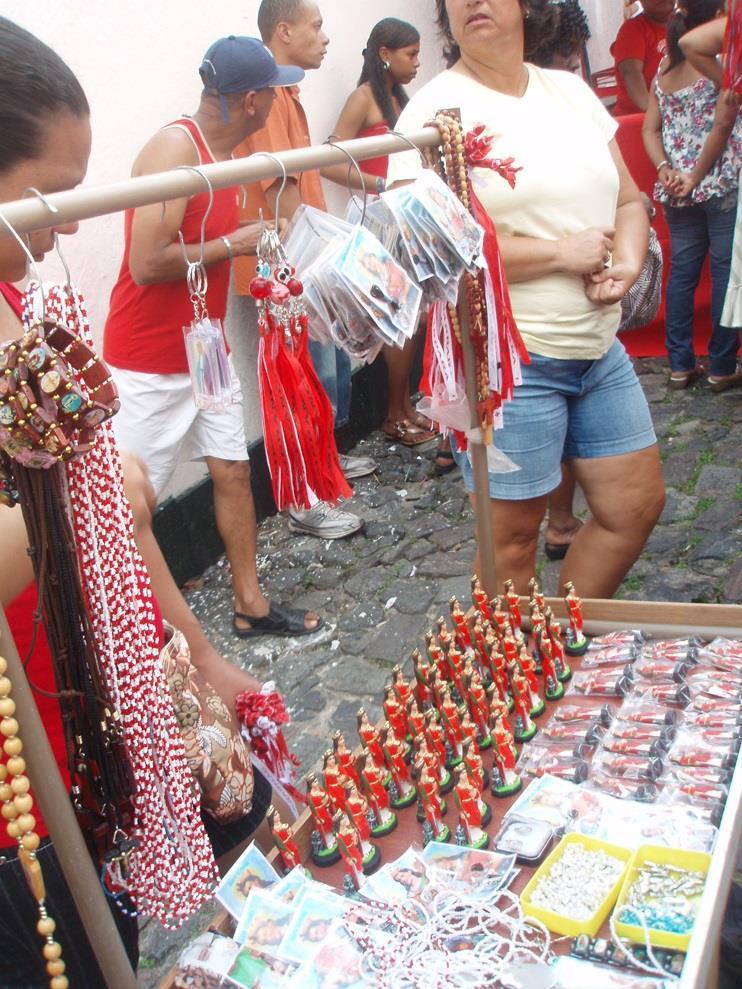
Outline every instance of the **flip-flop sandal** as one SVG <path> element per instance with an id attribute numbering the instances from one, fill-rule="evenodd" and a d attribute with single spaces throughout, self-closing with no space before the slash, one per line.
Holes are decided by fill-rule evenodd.
<path id="1" fill-rule="evenodd" d="M 411 422 L 403 419 L 392 422 L 385 423 L 382 430 L 386 438 L 391 441 L 398 442 L 405 446 L 412 447 L 426 443 L 435 438 L 437 434 L 432 431 L 425 430 Z"/>
<path id="2" fill-rule="evenodd" d="M 443 450 L 439 449 L 436 453 L 433 462 L 432 469 L 434 476 L 442 476 L 451 472 L 456 466 L 456 461 L 453 452 L 449 450 Z M 442 459 L 446 463 L 439 463 Z"/>
<path id="3" fill-rule="evenodd" d="M 564 559 L 572 543 L 571 539 L 569 543 L 554 543 L 544 542 L 544 549 L 546 557 L 551 561 L 556 561 Z M 574 531 L 572 538 L 573 539 L 584 523 L 580 520 L 578 520 L 580 524 Z"/>
<path id="4" fill-rule="evenodd" d="M 235 611 L 233 618 L 233 631 L 238 637 L 246 639 L 267 635 L 290 637 L 308 635 L 314 633 L 323 627 L 324 623 L 322 617 L 314 628 L 307 628 L 305 624 L 306 612 L 296 609 L 287 608 L 270 600 L 268 615 L 256 617 Z M 250 628 L 243 628 L 237 624 L 237 619 L 250 623 Z"/>

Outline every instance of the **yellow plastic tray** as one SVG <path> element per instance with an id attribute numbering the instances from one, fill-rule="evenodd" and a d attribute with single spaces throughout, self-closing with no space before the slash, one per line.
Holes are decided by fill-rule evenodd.
<path id="1" fill-rule="evenodd" d="M 635 880 L 642 865 L 647 862 L 677 866 L 681 868 L 707 874 L 711 859 L 710 854 L 659 846 L 643 845 L 634 854 L 619 894 L 614 913 L 615 929 L 619 936 L 640 944 L 645 944 L 645 935 L 643 927 L 620 922 L 619 918 L 630 888 Z M 648 928 L 647 932 L 651 946 L 673 949 L 683 952 L 687 951 L 692 931 L 685 934 L 679 934 Z"/>
<path id="2" fill-rule="evenodd" d="M 632 858 L 631 850 L 577 833 L 568 833 L 560 842 L 538 869 L 521 894 L 521 905 L 525 915 L 538 919 L 552 932 L 569 936 L 576 936 L 582 933 L 595 936 L 608 915 L 617 897 Z M 578 920 L 546 910 L 531 903 L 531 896 L 540 879 L 548 874 L 564 852 L 567 846 L 578 844 L 592 851 L 602 851 L 625 862 L 625 868 L 594 914 L 586 920 Z"/>

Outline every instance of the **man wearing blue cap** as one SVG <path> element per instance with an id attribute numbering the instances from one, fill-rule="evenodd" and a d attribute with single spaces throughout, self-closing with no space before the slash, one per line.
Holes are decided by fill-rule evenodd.
<path id="1" fill-rule="evenodd" d="M 183 250 L 191 262 L 202 258 L 208 272 L 207 308 L 212 319 L 225 320 L 232 258 L 255 253 L 261 224 L 240 222 L 236 188 L 200 193 L 192 197 L 126 211 L 124 260 L 112 295 L 104 335 L 104 353 L 120 392 L 121 410 L 116 419 L 116 435 L 121 448 L 139 456 L 146 464 L 157 495 L 161 495 L 180 459 L 205 460 L 213 480 L 215 517 L 231 568 L 234 598 L 234 632 L 245 638 L 264 634 L 301 635 L 315 632 L 323 622 L 317 614 L 283 607 L 262 595 L 256 571 L 256 528 L 239 382 L 232 368 L 233 404 L 223 412 L 195 408 L 182 333 L 194 318 L 185 279 L 186 267 Z M 294 85 L 304 77 L 304 70 L 292 65 L 280 65 L 259 39 L 230 36 L 212 44 L 198 69 L 204 87 L 198 109 L 158 130 L 138 155 L 131 174 L 138 176 L 184 166 L 196 167 L 230 159 L 235 148 L 266 121 L 275 97 L 274 88 Z"/>

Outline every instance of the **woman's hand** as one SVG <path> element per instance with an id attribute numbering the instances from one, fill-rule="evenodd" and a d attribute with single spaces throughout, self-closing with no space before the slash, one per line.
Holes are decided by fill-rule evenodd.
<path id="1" fill-rule="evenodd" d="M 611 305 L 620 301 L 636 279 L 636 273 L 632 267 L 627 264 L 619 262 L 599 272 L 593 272 L 585 277 L 585 292 L 589 300 L 597 305 Z"/>
<path id="2" fill-rule="evenodd" d="M 691 173 L 683 172 L 676 172 L 671 184 L 667 186 L 668 190 L 674 196 L 678 198 L 687 198 L 692 192 L 697 184 Z"/>
<path id="3" fill-rule="evenodd" d="M 573 275 L 586 275 L 601 270 L 612 253 L 615 229 L 610 227 L 591 227 L 560 239 L 557 243 L 559 270 Z"/>

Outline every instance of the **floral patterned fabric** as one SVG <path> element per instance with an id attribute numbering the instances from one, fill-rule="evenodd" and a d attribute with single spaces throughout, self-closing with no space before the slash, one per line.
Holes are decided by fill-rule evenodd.
<path id="1" fill-rule="evenodd" d="M 685 172 L 690 172 L 696 164 L 713 123 L 718 91 L 708 79 L 700 78 L 692 85 L 669 94 L 662 91 L 657 77 L 654 85 L 660 109 L 663 145 L 668 159 L 673 168 Z M 738 114 L 734 129 L 721 156 L 689 197 L 681 199 L 669 195 L 659 182 L 655 185 L 654 200 L 673 206 L 685 206 L 736 193 L 738 187 L 740 167 L 742 160 L 742 114 Z"/>
<path id="2" fill-rule="evenodd" d="M 165 634 L 170 636 L 160 655 L 161 666 L 169 685 L 176 716 L 185 746 L 187 761 L 200 788 L 203 808 L 220 823 L 230 823 L 249 813 L 252 804 L 253 780 L 251 761 L 246 743 L 234 726 L 232 716 L 223 700 L 191 663 L 189 647 L 183 634 L 165 623 Z"/>

